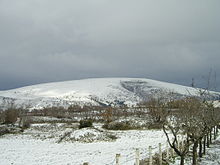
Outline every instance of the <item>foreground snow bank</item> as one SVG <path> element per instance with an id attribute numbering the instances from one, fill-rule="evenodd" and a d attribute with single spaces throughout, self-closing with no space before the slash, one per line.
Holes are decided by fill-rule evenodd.
<path id="1" fill-rule="evenodd" d="M 121 154 L 120 161 L 122 165 L 133 165 L 135 160 L 134 157 L 134 152 L 136 148 L 140 148 L 141 158 L 147 157 L 148 153 L 148 148 L 151 144 L 155 153 L 158 149 L 158 143 L 165 143 L 166 139 L 162 131 L 136 130 L 132 130 L 128 131 L 112 131 L 119 138 L 115 141 L 107 141 L 87 143 L 75 142 L 69 142 L 65 141 L 61 143 L 56 143 L 56 139 L 52 138 L 43 140 L 34 137 L 30 134 L 5 135 L 0 138 L 0 148 L 1 146 L 0 155 L 0 165 L 7 165 L 11 164 L 22 165 L 30 164 L 34 165 L 45 164 L 51 165 L 57 164 L 55 165 L 63 164 L 80 165 L 84 162 L 88 162 L 92 165 L 102 165 L 113 164 L 116 152 Z"/>

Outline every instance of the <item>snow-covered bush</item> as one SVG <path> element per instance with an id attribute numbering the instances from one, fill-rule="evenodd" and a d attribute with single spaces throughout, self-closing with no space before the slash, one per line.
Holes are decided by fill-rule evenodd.
<path id="1" fill-rule="evenodd" d="M 60 143 L 64 141 L 77 142 L 89 143 L 93 142 L 104 141 L 113 141 L 117 139 L 116 135 L 115 135 L 112 133 L 105 131 L 100 130 L 95 128 L 83 128 L 81 129 L 75 130 L 71 130 L 69 129 L 64 132 L 59 138 L 57 142 Z"/>
<path id="2" fill-rule="evenodd" d="M 19 125 L 22 129 L 26 129 L 30 127 L 31 121 L 29 117 L 27 116 L 23 116 L 25 117 L 20 118 L 20 122 Z"/>

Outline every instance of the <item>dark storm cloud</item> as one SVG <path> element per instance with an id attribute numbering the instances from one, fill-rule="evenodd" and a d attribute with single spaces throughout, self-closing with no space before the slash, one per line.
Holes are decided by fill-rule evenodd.
<path id="1" fill-rule="evenodd" d="M 0 89 L 6 89 L 35 83 L 75 79 L 91 77 L 144 77 L 179 83 L 189 85 L 193 76 L 200 86 L 202 81 L 206 82 L 204 76 L 206 77 L 211 68 L 213 74 L 216 70 L 217 78 L 220 73 L 220 67 L 219 63 L 220 55 L 220 24 L 219 17 L 220 13 L 219 9 L 220 1 L 216 0 L 211 1 L 203 0 L 186 1 L 165 0 L 142 0 L 138 1 L 130 0 L 65 0 L 61 1 L 55 0 L 31 0 L 15 1 L 0 0 L 0 78 Z M 217 79 L 219 84 L 220 79 Z"/>

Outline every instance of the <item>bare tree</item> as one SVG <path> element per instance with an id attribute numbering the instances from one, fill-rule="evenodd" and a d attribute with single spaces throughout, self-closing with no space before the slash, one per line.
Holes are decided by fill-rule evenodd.
<path id="1" fill-rule="evenodd" d="M 183 135 L 182 126 L 182 122 L 180 118 L 177 117 L 179 116 L 174 115 L 170 115 L 168 121 L 163 124 L 163 130 L 167 138 L 168 142 L 170 146 L 175 152 L 181 158 L 180 165 L 184 165 L 185 156 L 186 156 L 189 151 L 190 141 L 189 141 L 187 136 L 181 136 L 186 138 L 185 140 L 180 138 L 179 135 Z M 180 145 L 182 143 L 184 143 L 184 145 L 181 145 L 181 148 Z"/>
<path id="2" fill-rule="evenodd" d="M 207 133 L 209 126 L 213 128 L 213 124 L 211 116 L 212 116 L 209 110 L 205 104 L 200 100 L 197 98 L 193 97 L 189 97 L 182 100 L 178 102 L 178 104 L 177 111 L 175 111 L 168 116 L 166 121 L 163 126 L 163 129 L 165 133 L 169 143 L 170 147 L 174 149 L 174 150 L 181 158 L 181 165 L 185 164 L 184 163 L 184 159 L 187 154 L 189 150 L 189 146 L 192 145 L 193 160 L 192 163 L 193 165 L 197 165 L 197 156 L 198 158 L 197 150 L 200 145 L 200 157 L 202 153 L 202 146 L 201 142 L 204 138 Z M 179 138 L 178 140 L 178 135 L 182 135 L 183 139 L 180 140 L 184 142 L 184 147 L 182 148 L 178 148 Z"/>

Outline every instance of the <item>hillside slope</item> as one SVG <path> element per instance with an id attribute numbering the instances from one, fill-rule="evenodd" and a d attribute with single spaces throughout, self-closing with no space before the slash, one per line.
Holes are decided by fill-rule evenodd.
<path id="1" fill-rule="evenodd" d="M 122 104 L 133 105 L 139 102 L 149 98 L 158 93 L 161 93 L 161 91 L 166 91 L 175 93 L 175 97 L 180 97 L 190 95 L 199 95 L 199 90 L 197 89 L 180 85 L 157 81 L 148 79 L 132 78 L 97 78 L 95 79 L 88 79 L 58 82 L 41 84 L 24 87 L 11 90 L 4 91 L 0 91 L 0 105 L 2 109 L 13 104 L 20 107 L 39 108 L 54 106 L 68 106 L 72 104 L 85 105 L 115 105 Z M 214 98 L 220 98 L 220 93 L 216 92 L 211 92 L 211 96 Z"/>

